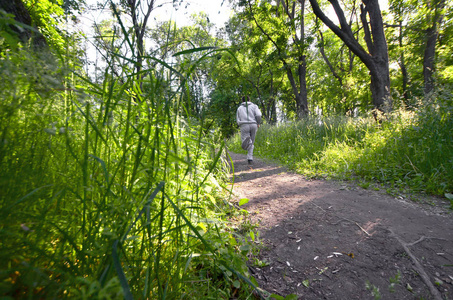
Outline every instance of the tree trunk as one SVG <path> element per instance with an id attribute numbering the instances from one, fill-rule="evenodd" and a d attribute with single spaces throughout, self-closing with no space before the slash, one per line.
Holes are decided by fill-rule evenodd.
<path id="1" fill-rule="evenodd" d="M 316 16 L 334 32 L 346 45 L 353 53 L 357 55 L 370 71 L 371 82 L 370 87 L 374 107 L 383 112 L 389 112 L 392 107 L 390 88 L 390 77 L 388 59 L 388 50 L 384 32 L 382 18 L 378 0 L 362 0 L 364 5 L 361 5 L 361 18 L 365 34 L 365 39 L 368 49 L 368 53 L 355 38 L 349 25 L 346 20 L 344 13 L 337 0 L 329 0 L 333 7 L 340 23 L 340 27 L 334 24 L 321 10 L 316 0 L 309 0 Z M 367 15 L 370 18 L 368 23 Z"/>
<path id="2" fill-rule="evenodd" d="M 384 31 L 383 23 L 381 13 L 379 6 L 378 0 L 362 0 L 365 5 L 361 5 L 361 16 L 362 22 L 365 32 L 365 38 L 369 52 L 371 55 L 370 69 L 371 83 L 371 90 L 373 97 L 374 106 L 378 109 L 384 112 L 389 112 L 391 109 L 390 78 L 389 68 L 388 49 Z M 371 28 L 368 27 L 367 14 L 369 17 L 369 24 Z"/>
<path id="3" fill-rule="evenodd" d="M 391 112 L 391 101 L 389 88 L 390 86 L 390 79 L 389 74 L 388 63 L 380 62 L 382 63 L 377 62 L 374 68 L 370 72 L 371 81 L 370 86 L 372 94 L 373 99 L 373 103 L 376 108 L 383 112 Z"/>
<path id="4" fill-rule="evenodd" d="M 439 33 L 438 29 L 442 23 L 443 17 L 442 10 L 445 6 L 445 0 L 433 0 L 434 7 L 435 11 L 433 19 L 432 26 L 426 30 L 426 35 L 427 39 L 426 42 L 426 46 L 424 54 L 423 68 L 424 82 L 424 92 L 425 98 L 429 96 L 434 88 L 434 81 L 433 76 L 435 69 L 435 54 L 436 44 Z"/>
<path id="5" fill-rule="evenodd" d="M 128 0 L 128 5 L 129 7 L 133 25 L 136 42 L 137 48 L 136 59 L 137 57 L 136 66 L 136 73 L 137 79 L 140 84 L 140 90 L 143 90 L 143 82 L 142 78 L 145 76 L 141 73 L 143 65 L 143 58 L 145 53 L 144 44 L 144 37 L 147 24 L 150 15 L 154 8 L 154 0 L 147 1 L 147 8 L 146 12 L 143 17 L 143 20 L 139 21 L 139 13 L 144 11 L 140 9 L 141 1 L 133 0 Z"/>
<path id="6" fill-rule="evenodd" d="M 19 28 L 15 26 L 10 26 L 11 30 L 16 33 L 20 41 L 26 45 L 27 45 L 31 39 L 31 44 L 35 49 L 35 50 L 49 47 L 45 38 L 32 23 L 32 19 L 29 12 L 22 1 L 23 0 L 0 0 L 0 9 L 3 9 L 7 13 L 12 14 L 16 17 L 14 19 L 19 22 L 34 28 L 36 30 L 32 30 L 28 28 Z"/>
<path id="7" fill-rule="evenodd" d="M 274 78 L 272 70 L 269 67 L 270 77 L 270 96 L 271 94 L 270 108 L 271 116 L 269 121 L 272 125 L 277 123 L 277 116 L 276 101 L 274 93 L 275 93 L 274 88 Z"/>
<path id="8" fill-rule="evenodd" d="M 298 63 L 297 75 L 299 80 L 299 89 L 298 89 L 293 76 L 291 69 L 286 64 L 287 76 L 290 81 L 295 98 L 296 102 L 296 113 L 299 119 L 301 119 L 309 114 L 308 105 L 308 94 L 306 84 L 306 57 L 304 54 L 305 26 L 304 22 L 305 0 L 297 0 L 301 6 L 300 19 L 300 30 L 299 37 L 295 31 L 294 34 L 294 40 L 299 50 Z M 289 9 L 289 5 L 284 1 L 280 1 L 288 17 L 292 23 L 295 24 L 295 10 L 296 2 L 294 2 L 291 10 Z M 296 28 L 293 24 L 294 30 Z"/>
<path id="9" fill-rule="evenodd" d="M 398 38 L 401 51 L 399 65 L 401 69 L 402 75 L 402 84 L 403 96 L 404 102 L 407 108 L 409 106 L 408 83 L 408 75 L 406 66 L 405 61 L 404 51 L 402 51 L 403 47 L 403 26 L 402 21 L 399 21 L 399 38 Z"/>
<path id="10" fill-rule="evenodd" d="M 306 56 L 302 54 L 299 58 L 298 74 L 300 90 L 299 99 L 296 98 L 297 106 L 297 110 L 298 118 L 300 119 L 308 115 L 309 114 L 308 105 L 308 96 L 306 82 Z"/>

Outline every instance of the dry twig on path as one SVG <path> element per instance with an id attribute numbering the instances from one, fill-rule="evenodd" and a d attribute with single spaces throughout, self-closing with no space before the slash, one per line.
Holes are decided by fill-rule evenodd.
<path id="1" fill-rule="evenodd" d="M 333 225 L 337 225 L 342 222 L 345 221 L 352 223 L 353 223 L 358 226 L 361 230 L 362 231 L 369 237 L 372 235 L 370 234 L 359 224 L 357 223 L 359 222 L 354 221 L 344 218 L 339 218 L 341 219 L 337 222 L 332 224 Z"/>
<path id="2" fill-rule="evenodd" d="M 412 260 L 414 264 L 416 269 L 420 275 L 422 279 L 428 287 L 431 293 L 435 300 L 442 300 L 442 297 L 440 293 L 436 287 L 432 284 L 430 279 L 428 275 L 425 271 L 423 267 L 418 260 L 412 253 L 409 248 L 409 247 L 418 243 L 425 239 L 425 237 L 421 237 L 420 239 L 415 242 L 411 243 L 407 243 L 400 238 L 392 229 L 389 229 L 391 236 L 393 236 L 402 246 L 407 254 Z"/>

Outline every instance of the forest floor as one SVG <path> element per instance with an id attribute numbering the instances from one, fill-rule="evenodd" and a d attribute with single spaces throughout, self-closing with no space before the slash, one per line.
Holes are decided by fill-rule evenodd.
<path id="1" fill-rule="evenodd" d="M 254 165 L 248 166 L 245 155 L 230 153 L 234 166 L 233 200 L 246 198 L 250 201 L 241 207 L 249 212 L 246 221 L 257 225 L 261 247 L 258 257 L 266 266 L 250 262 L 250 271 L 263 290 L 283 296 L 294 294 L 301 299 L 453 299 L 453 218 L 449 203 L 442 199 L 420 195 L 391 195 L 381 188 L 362 188 L 357 183 L 308 179 L 274 163 L 255 158 Z"/>

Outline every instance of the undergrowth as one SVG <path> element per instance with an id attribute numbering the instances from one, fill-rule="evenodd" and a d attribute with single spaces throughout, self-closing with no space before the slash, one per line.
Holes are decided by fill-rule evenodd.
<path id="1" fill-rule="evenodd" d="M 227 170 L 222 160 L 223 146 L 197 124 L 182 116 L 178 93 L 162 88 L 173 85 L 165 81 L 164 71 L 154 68 L 146 70 L 147 75 L 140 86 L 135 73 L 131 75 L 126 63 L 122 69 L 107 64 L 103 79 L 99 83 L 93 82 L 79 70 L 61 70 L 65 62 L 50 56 L 49 61 L 24 50 L 12 52 L 7 50 L 1 53 L 0 68 L 2 74 L 0 112 L 0 295 L 4 299 L 38 298 L 121 299 L 228 299 L 234 297 L 244 299 L 252 295 L 256 284 L 246 265 L 250 249 L 244 247 L 248 242 L 229 228 L 229 215 L 236 213 L 227 202 L 229 191 L 225 184 Z M 123 75 L 119 78 L 108 73 L 113 69 Z"/>

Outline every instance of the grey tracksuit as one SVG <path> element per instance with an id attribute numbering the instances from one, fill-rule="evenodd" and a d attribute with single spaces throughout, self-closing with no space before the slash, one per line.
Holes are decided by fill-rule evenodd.
<path id="1" fill-rule="evenodd" d="M 254 143 L 257 130 L 258 126 L 261 122 L 261 118 L 262 114 L 257 105 L 251 102 L 242 102 L 237 111 L 236 120 L 241 132 L 241 143 L 248 137 L 252 138 L 251 139 L 252 143 L 248 149 L 247 158 L 249 160 L 253 160 L 253 155 Z"/>

